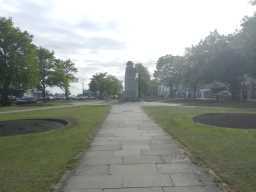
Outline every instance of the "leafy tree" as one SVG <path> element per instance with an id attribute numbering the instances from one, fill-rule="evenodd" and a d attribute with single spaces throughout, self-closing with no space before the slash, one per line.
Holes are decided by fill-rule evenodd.
<path id="1" fill-rule="evenodd" d="M 185 62 L 184 57 L 180 56 L 166 55 L 159 58 L 156 65 L 156 70 L 154 73 L 155 78 L 159 80 L 163 84 L 170 87 L 171 93 L 171 95 L 173 95 L 175 87 L 176 87 L 180 84 L 182 79 L 182 75 L 184 71 L 184 64 Z"/>
<path id="2" fill-rule="evenodd" d="M 149 95 L 152 97 L 157 97 L 158 95 L 158 88 L 160 84 L 159 80 L 155 79 L 151 79 L 153 80 L 150 80 L 149 87 L 149 91 L 150 91 Z"/>
<path id="3" fill-rule="evenodd" d="M 197 45 L 189 49 L 187 53 L 188 70 L 186 76 L 189 82 L 194 86 L 194 91 L 198 85 L 208 83 L 215 81 L 220 81 L 225 83 L 229 85 L 232 95 L 233 100 L 239 100 L 240 87 L 240 83 L 246 70 L 246 66 L 243 66 L 244 62 L 242 55 L 233 46 L 234 36 L 231 35 L 227 36 L 221 35 L 216 31 L 214 31 Z"/>
<path id="4" fill-rule="evenodd" d="M 40 83 L 40 88 L 42 91 L 43 96 L 44 100 L 46 96 L 46 87 L 52 85 L 51 79 L 51 75 L 54 75 L 53 70 L 55 60 L 54 55 L 54 53 L 44 48 L 40 47 L 38 50 L 38 60 L 40 76 L 39 75 Z"/>
<path id="5" fill-rule="evenodd" d="M 107 73 L 100 73 L 93 75 L 90 82 L 89 85 L 90 90 L 100 97 L 101 98 L 103 98 L 104 93 L 105 89 L 104 81 L 107 75 Z"/>
<path id="6" fill-rule="evenodd" d="M 198 88 L 203 84 L 208 83 L 214 80 L 215 80 L 213 76 L 213 72 L 215 69 L 215 64 L 217 64 L 211 61 L 216 57 L 216 54 L 219 49 L 219 47 L 223 47 L 222 43 L 219 43 L 223 37 L 216 31 L 215 31 L 211 33 L 205 39 L 200 41 L 197 45 L 193 46 L 190 48 L 186 49 L 186 53 L 185 55 L 186 61 L 186 65 L 184 77 L 187 86 L 191 88 L 193 91 L 193 97 L 196 97 L 196 93 Z"/>
<path id="7" fill-rule="evenodd" d="M 249 2 L 253 5 L 256 5 L 256 0 L 252 0 Z"/>
<path id="8" fill-rule="evenodd" d="M 236 39 L 236 46 L 238 49 L 238 50 L 246 60 L 246 66 L 243 67 L 247 67 L 248 74 L 253 75 L 251 76 L 256 76 L 256 65 L 255 67 L 256 57 L 255 53 L 256 49 L 256 15 L 252 17 L 245 17 L 242 24 L 242 28 L 239 34 L 237 34 Z"/>
<path id="9" fill-rule="evenodd" d="M 105 87 L 104 85 L 105 89 L 106 96 L 119 96 L 121 93 L 122 89 L 122 85 L 121 81 L 116 78 L 116 77 L 112 75 L 108 75 L 105 80 Z"/>
<path id="10" fill-rule="evenodd" d="M 89 84 L 90 90 L 100 97 L 101 98 L 118 95 L 120 95 L 120 94 L 122 90 L 122 84 L 120 80 L 119 80 L 115 77 L 106 73 L 99 73 L 94 75 L 93 76 Z"/>
<path id="11" fill-rule="evenodd" d="M 10 88 L 17 89 L 26 89 L 35 86 L 38 82 L 38 67 L 36 51 L 36 47 L 32 43 L 32 36 L 26 31 L 21 31 L 19 28 L 15 27 L 11 19 L 0 17 L 0 78 L 1 98 L 2 104 L 4 105 L 8 104 L 8 97 Z"/>
<path id="12" fill-rule="evenodd" d="M 243 59 L 240 53 L 229 47 L 224 47 L 218 54 L 212 62 L 216 63 L 217 64 L 213 67 L 216 69 L 210 68 L 209 67 L 209 72 L 215 73 L 215 80 L 217 80 L 226 83 L 229 87 L 232 95 L 232 99 L 235 100 L 240 100 L 241 83 L 243 79 L 243 77 L 245 73 L 245 69 L 243 66 Z"/>
<path id="13" fill-rule="evenodd" d="M 193 97 L 196 97 L 197 90 L 202 85 L 216 81 L 224 82 L 229 87 L 232 94 L 232 98 L 235 100 L 239 100 L 240 96 L 241 83 L 243 79 L 244 74 L 250 71 L 246 64 L 243 54 L 241 54 L 241 49 L 237 47 L 242 42 L 237 42 L 238 34 L 225 36 L 219 34 L 216 30 L 208 35 L 205 39 L 201 40 L 198 44 L 187 49 L 185 56 L 177 56 L 167 55 L 159 58 L 154 76 L 164 84 L 169 86 L 171 90 L 181 84 L 185 87 L 187 87 L 193 90 Z M 248 50 L 253 50 L 251 46 Z M 255 57 L 253 53 L 250 54 Z"/>
<path id="14" fill-rule="evenodd" d="M 139 91 L 138 89 L 139 98 L 143 97 L 149 94 L 150 78 L 150 74 L 148 70 L 143 64 L 139 63 L 138 62 L 135 66 L 137 74 L 138 74 L 138 87 Z"/>
<path id="15" fill-rule="evenodd" d="M 206 74 L 208 78 L 208 82 L 216 80 L 226 83 L 229 87 L 232 95 L 232 100 L 240 100 L 241 81 L 242 81 L 244 75 L 248 69 L 245 62 L 244 58 L 239 50 L 235 48 L 233 43 L 236 37 L 237 36 L 231 35 L 226 36 L 220 35 L 212 42 L 208 43 L 208 59 L 209 57 L 208 64 Z M 210 35 L 208 38 L 212 37 Z"/>
<path id="16" fill-rule="evenodd" d="M 74 63 L 69 59 L 68 60 L 64 60 L 56 59 L 54 65 L 52 75 L 51 75 L 49 80 L 50 84 L 55 85 L 56 85 L 62 89 L 63 91 L 64 89 L 66 99 L 68 99 L 70 92 L 69 87 L 70 89 L 70 83 L 75 81 L 77 80 L 75 76 L 73 74 L 77 72 L 77 68 L 76 68 Z"/>

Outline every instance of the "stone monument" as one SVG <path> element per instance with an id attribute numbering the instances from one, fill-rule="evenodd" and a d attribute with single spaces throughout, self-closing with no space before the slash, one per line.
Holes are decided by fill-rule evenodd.
<path id="1" fill-rule="evenodd" d="M 125 78 L 125 92 L 124 97 L 125 95 L 125 100 L 130 101 L 134 101 L 138 100 L 138 80 L 135 66 L 134 66 L 133 62 L 129 61 L 128 61 L 126 65 Z"/>

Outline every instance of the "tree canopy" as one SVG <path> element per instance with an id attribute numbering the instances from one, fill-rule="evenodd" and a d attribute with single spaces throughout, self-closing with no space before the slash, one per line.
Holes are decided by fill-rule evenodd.
<path id="1" fill-rule="evenodd" d="M 54 64 L 53 66 L 53 70 L 52 74 L 50 78 L 50 84 L 56 85 L 62 89 L 65 93 L 65 97 L 68 98 L 70 94 L 70 83 L 76 81 L 77 79 L 74 75 L 77 71 L 77 67 L 76 69 L 75 65 L 70 59 L 66 60 L 56 59 Z"/>
<path id="2" fill-rule="evenodd" d="M 49 50 L 42 47 L 39 47 L 38 51 L 38 55 L 39 73 L 39 87 L 42 91 L 43 96 L 44 100 L 46 96 L 46 87 L 49 86 L 53 85 L 51 79 L 54 74 L 53 73 L 53 69 L 55 62 L 54 52 L 50 52 Z"/>
<path id="3" fill-rule="evenodd" d="M 233 100 L 241 100 L 241 93 L 247 76 L 256 78 L 256 20 L 256 15 L 249 17 L 245 17 L 242 21 L 240 30 L 236 30 L 233 34 L 225 35 L 220 34 L 215 30 L 197 44 L 187 48 L 185 54 L 181 56 L 166 55 L 159 58 L 156 64 L 156 70 L 153 76 L 164 85 L 169 86 L 171 91 L 171 97 L 177 86 L 187 90 L 193 91 L 193 96 L 196 97 L 198 89 L 204 85 L 215 82 L 220 82 L 224 83 L 231 93 Z M 256 1 L 252 0 L 250 4 L 255 5 Z"/>
<path id="4" fill-rule="evenodd" d="M 184 57 L 178 56 L 168 55 L 166 55 L 159 58 L 156 65 L 156 70 L 154 73 L 154 77 L 160 81 L 163 84 L 170 87 L 171 89 L 171 95 L 173 91 L 173 90 L 182 80 L 182 75 L 184 72 Z"/>
<path id="5" fill-rule="evenodd" d="M 150 74 L 148 70 L 143 64 L 139 63 L 138 63 L 136 64 L 135 65 L 136 71 L 138 75 L 138 87 L 139 91 L 138 93 L 140 98 L 141 98 L 148 95 L 150 90 L 149 91 L 150 85 Z"/>
<path id="6" fill-rule="evenodd" d="M 227 35 L 222 35 L 215 31 L 211 32 L 208 36 L 201 40 L 198 44 L 186 49 L 185 55 L 179 56 L 166 55 L 159 58 L 156 65 L 156 69 L 154 76 L 164 84 L 168 86 L 173 90 L 173 88 L 182 85 L 183 88 L 188 88 L 194 91 L 194 97 L 197 91 L 200 86 L 216 81 L 222 82 L 226 84 L 230 91 L 234 100 L 239 100 L 241 95 L 241 86 L 246 74 L 256 78 L 256 69 L 255 65 L 256 59 L 255 53 L 256 49 L 256 16 L 244 18 L 241 30 L 233 34 Z"/>
<path id="7" fill-rule="evenodd" d="M 0 17 L 0 90 L 1 102 L 5 105 L 9 103 L 8 100 L 10 94 L 10 90 L 24 90 L 37 87 L 42 91 L 42 95 L 45 99 L 46 93 L 46 88 L 49 86 L 57 86 L 64 90 L 67 97 L 69 94 L 70 83 L 76 79 L 74 75 L 77 70 L 74 63 L 70 60 L 65 60 L 65 61 L 55 58 L 54 52 L 42 47 L 38 47 L 32 43 L 34 37 L 26 31 L 23 31 L 14 26 L 12 19 L 8 18 Z"/>
<path id="8" fill-rule="evenodd" d="M 32 42 L 32 36 L 26 31 L 22 31 L 17 27 L 15 27 L 11 19 L 7 19 L 2 17 L 0 19 L 0 87 L 2 91 L 1 96 L 2 104 L 8 104 L 8 93 L 10 88 L 19 89 L 24 89 L 35 86 L 38 81 L 38 66 L 37 59 L 36 46 Z"/>
<path id="9" fill-rule="evenodd" d="M 116 77 L 112 75 L 108 75 L 107 73 L 98 73 L 94 75 L 93 75 L 89 84 L 89 87 L 91 91 L 95 93 L 95 95 L 99 97 L 100 98 L 108 97 L 119 96 L 121 93 L 122 89 L 122 85 L 121 81 L 116 78 Z"/>

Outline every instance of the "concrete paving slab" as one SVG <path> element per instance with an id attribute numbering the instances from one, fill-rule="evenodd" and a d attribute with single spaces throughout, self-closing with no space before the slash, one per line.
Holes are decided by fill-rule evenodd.
<path id="1" fill-rule="evenodd" d="M 121 150 L 121 144 L 111 144 L 107 145 L 93 145 L 91 146 L 91 150 L 96 151 L 114 151 Z"/>
<path id="2" fill-rule="evenodd" d="M 153 175 L 145 176 L 129 175 L 125 175 L 124 178 L 124 186 L 122 187 L 135 187 L 139 188 L 146 187 L 159 187 L 170 186 L 174 186 L 174 184 L 170 178 L 169 176 L 165 175 Z"/>
<path id="3" fill-rule="evenodd" d="M 163 159 L 162 161 L 161 156 L 157 156 L 157 155 L 152 156 L 146 155 L 148 156 L 140 155 L 131 155 L 129 156 L 124 156 L 123 161 L 124 164 L 150 164 L 163 163 Z"/>
<path id="4" fill-rule="evenodd" d="M 81 159 L 80 164 L 68 181 L 64 188 L 64 192 L 156 192 L 220 192 L 210 177 L 199 168 L 193 164 L 182 149 L 177 145 L 176 141 L 151 120 L 147 116 L 140 107 L 139 103 L 125 103 L 127 104 L 115 105 L 113 106 L 109 115 L 103 124 L 102 129 L 99 130 L 89 149 Z"/>
<path id="5" fill-rule="evenodd" d="M 63 192 L 103 192 L 103 190 L 101 189 L 87 189 L 75 190 L 69 189 L 71 190 L 67 189 Z"/>
<path id="6" fill-rule="evenodd" d="M 179 152 L 179 149 L 177 148 L 172 148 L 168 149 L 144 149 L 146 150 L 142 149 L 141 151 L 143 155 L 171 155 Z"/>
<path id="7" fill-rule="evenodd" d="M 190 186 L 188 187 L 165 187 L 163 188 L 163 192 L 208 192 L 206 188 L 201 186 Z"/>
<path id="8" fill-rule="evenodd" d="M 88 165 L 84 166 L 80 166 L 77 170 L 76 168 L 75 175 L 76 175 L 83 176 L 81 175 L 95 176 L 110 175 L 110 166 L 108 165 L 93 165 L 89 166 Z"/>
<path id="9" fill-rule="evenodd" d="M 98 165 L 113 164 L 121 164 L 122 162 L 122 157 L 120 156 L 111 157 L 103 156 L 97 156 L 99 157 L 91 158 L 87 158 L 80 164 L 87 165 Z"/>
<path id="10" fill-rule="evenodd" d="M 110 176 L 73 176 L 68 183 L 66 187 L 69 190 L 76 190 L 91 189 L 95 189 L 114 188 L 119 188 L 123 187 L 123 182 L 124 184 L 122 177 L 117 176 L 113 176 L 109 175 Z"/>
<path id="11" fill-rule="evenodd" d="M 156 164 L 134 164 L 130 165 L 110 165 L 110 172 L 112 175 L 127 176 L 134 176 L 134 175 L 143 177 L 144 176 L 150 175 L 150 176 L 154 175 L 158 175 L 156 166 L 154 165 Z"/>
<path id="12" fill-rule="evenodd" d="M 161 157 L 165 163 L 181 163 L 190 162 L 190 161 L 187 155 L 183 152 L 177 151 L 179 152 L 174 152 L 173 154 L 163 155 L 161 155 Z"/>
<path id="13" fill-rule="evenodd" d="M 188 173 L 190 172 L 186 173 L 179 173 L 171 174 L 170 176 L 173 181 L 175 186 L 197 186 L 202 185 L 203 187 L 203 183 L 199 181 L 201 180 L 200 179 L 199 176 L 193 173 Z"/>
<path id="14" fill-rule="evenodd" d="M 105 189 L 102 191 L 107 192 L 163 192 L 161 188 L 124 188 L 120 189 Z"/>
<path id="15" fill-rule="evenodd" d="M 167 174 L 180 173 L 193 173 L 195 170 L 196 169 L 193 164 L 189 163 L 173 163 L 169 164 L 157 164 L 156 166 L 158 171 L 163 174 Z"/>

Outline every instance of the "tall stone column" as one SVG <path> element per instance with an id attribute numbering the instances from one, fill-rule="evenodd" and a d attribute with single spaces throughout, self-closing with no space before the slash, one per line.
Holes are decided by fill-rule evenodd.
<path id="1" fill-rule="evenodd" d="M 125 78 L 125 99 L 129 101 L 136 101 L 138 98 L 138 82 L 136 72 L 136 70 L 133 63 L 134 62 L 128 61 L 126 65 Z"/>

